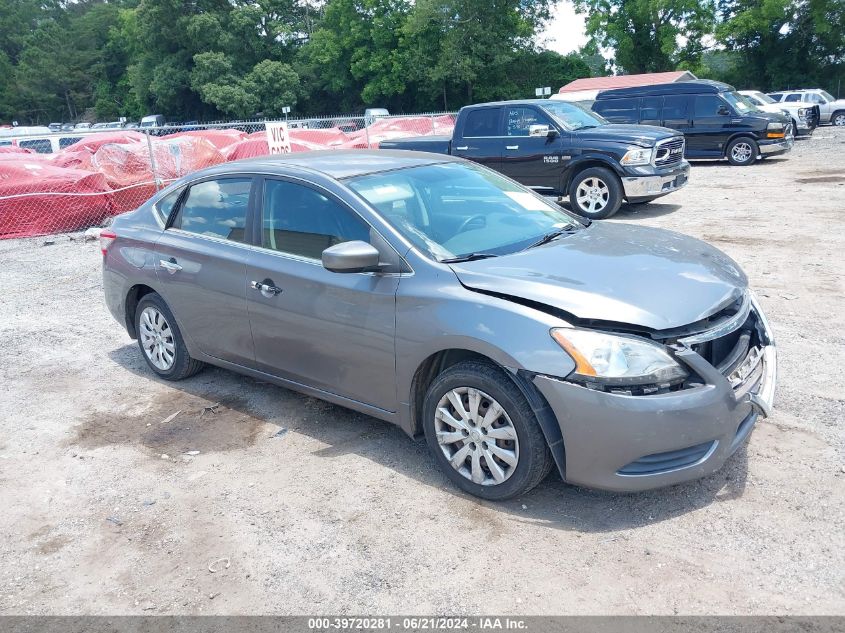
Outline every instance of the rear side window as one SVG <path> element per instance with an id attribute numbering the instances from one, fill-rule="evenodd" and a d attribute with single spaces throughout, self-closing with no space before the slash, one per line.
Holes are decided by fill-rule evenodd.
<path id="1" fill-rule="evenodd" d="M 237 242 L 244 242 L 246 221 L 252 182 L 252 178 L 228 178 L 201 182 L 191 186 L 183 203 L 171 227 L 194 233 L 222 238 Z"/>
<path id="2" fill-rule="evenodd" d="M 695 97 L 695 118 L 705 117 L 719 116 L 719 108 L 727 105 L 718 97 L 714 95 L 699 95 Z"/>
<path id="3" fill-rule="evenodd" d="M 295 183 L 279 180 L 266 180 L 262 216 L 262 245 L 275 251 L 318 260 L 326 248 L 344 242 L 356 240 L 370 242 L 370 226 L 353 211 L 314 189 Z"/>
<path id="4" fill-rule="evenodd" d="M 637 123 L 639 119 L 639 106 L 637 98 L 622 98 L 616 99 L 599 100 L 594 104 L 593 109 L 611 122 L 620 123 Z"/>
<path id="5" fill-rule="evenodd" d="M 662 97 L 656 96 L 658 97 L 645 97 L 641 99 L 640 110 L 640 120 L 652 122 L 653 121 L 660 121 L 660 111 L 662 103 Z"/>
<path id="6" fill-rule="evenodd" d="M 786 96 L 787 97 L 783 100 L 786 102 L 800 102 L 801 100 L 802 95 L 797 93 L 793 93 Z"/>
<path id="7" fill-rule="evenodd" d="M 773 100 L 777 101 L 781 101 L 783 94 L 781 93 L 770 93 L 769 95 Z"/>
<path id="8" fill-rule="evenodd" d="M 664 99 L 662 111 L 662 120 L 665 122 L 684 122 L 688 121 L 689 116 L 688 108 L 689 98 L 685 95 L 666 95 Z"/>
<path id="9" fill-rule="evenodd" d="M 162 223 L 165 224 L 170 216 L 180 196 L 184 189 L 180 188 L 163 198 L 154 205 L 155 212 Z"/>
<path id="10" fill-rule="evenodd" d="M 499 135 L 500 108 L 481 108 L 469 112 L 466 118 L 463 134 L 464 137 L 486 137 Z"/>

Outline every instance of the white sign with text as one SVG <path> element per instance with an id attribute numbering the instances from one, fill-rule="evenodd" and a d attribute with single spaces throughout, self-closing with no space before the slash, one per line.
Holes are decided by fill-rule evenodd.
<path id="1" fill-rule="evenodd" d="M 286 122 L 266 122 L 266 132 L 269 150 L 270 155 L 291 153 L 292 150 Z"/>

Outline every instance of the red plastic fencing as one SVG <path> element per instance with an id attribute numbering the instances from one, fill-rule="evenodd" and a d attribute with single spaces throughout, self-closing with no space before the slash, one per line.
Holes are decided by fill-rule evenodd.
<path id="1" fill-rule="evenodd" d="M 137 208 L 168 183 L 198 170 L 224 162 L 268 155 L 269 151 L 263 122 L 209 126 L 205 129 L 182 130 L 171 128 L 146 129 L 143 133 L 131 130 L 112 130 L 105 132 L 72 132 L 29 139 L 0 137 L 0 239 L 34 236 L 79 230 L 101 224 L 106 218 Z M 377 148 L 384 139 L 437 134 L 450 135 L 454 126 L 454 114 L 399 117 L 387 117 L 371 121 L 354 117 L 288 122 L 292 152 L 348 148 Z M 24 147 L 17 144 L 28 140 Z"/>

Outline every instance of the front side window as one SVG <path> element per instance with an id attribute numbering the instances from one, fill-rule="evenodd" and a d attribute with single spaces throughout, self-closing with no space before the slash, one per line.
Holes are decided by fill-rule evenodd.
<path id="1" fill-rule="evenodd" d="M 482 108 L 471 110 L 467 115 L 463 133 L 463 137 L 489 137 L 499 135 L 499 122 L 501 112 L 499 108 Z"/>
<path id="2" fill-rule="evenodd" d="M 578 228 L 580 224 L 556 204 L 490 170 L 474 164 L 442 163 L 398 170 L 350 179 L 347 184 L 374 208 L 402 235 L 424 253 L 437 260 L 442 260 L 482 253 L 486 256 L 509 254 L 526 248 L 548 233 L 566 227 Z"/>
<path id="3" fill-rule="evenodd" d="M 813 93 L 807 93 L 805 101 L 817 104 L 825 104 L 826 102 L 822 95 L 817 94 Z M 832 97 L 829 99 L 832 101 Z"/>
<path id="4" fill-rule="evenodd" d="M 720 116 L 719 108 L 726 107 L 725 102 L 715 95 L 699 95 L 695 97 L 695 117 L 709 117 Z"/>
<path id="5" fill-rule="evenodd" d="M 321 259 L 323 250 L 339 243 L 356 240 L 370 242 L 370 226 L 349 208 L 313 189 L 296 183 L 280 180 L 266 180 L 264 187 L 262 218 L 262 245 L 275 251 L 316 260 Z"/>
<path id="6" fill-rule="evenodd" d="M 528 137 L 531 125 L 543 125 L 550 126 L 550 122 L 542 116 L 535 109 L 526 107 L 512 107 L 506 109 L 506 136 Z"/>
<path id="7" fill-rule="evenodd" d="M 172 227 L 193 233 L 226 239 L 237 242 L 244 242 L 244 236 L 252 182 L 252 178 L 226 178 L 218 180 L 204 181 L 191 186 L 186 198 L 173 222 Z"/>

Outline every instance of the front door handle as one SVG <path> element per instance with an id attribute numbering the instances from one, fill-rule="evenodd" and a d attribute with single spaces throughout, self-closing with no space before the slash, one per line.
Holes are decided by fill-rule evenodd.
<path id="1" fill-rule="evenodd" d="M 506 145 L 506 150 L 518 150 L 520 146 L 516 145 L 508 145 L 507 147 Z"/>
<path id="2" fill-rule="evenodd" d="M 280 294 L 283 292 L 281 288 L 277 287 L 270 279 L 266 279 L 261 282 L 257 281 L 250 281 L 249 285 L 252 289 L 260 291 L 263 296 L 269 298 Z"/>
<path id="3" fill-rule="evenodd" d="M 468 146 L 459 146 L 454 148 L 454 149 L 460 151 L 464 151 L 468 150 Z"/>
<path id="4" fill-rule="evenodd" d="M 182 270 L 182 266 L 178 264 L 174 258 L 170 258 L 170 260 L 165 260 L 163 259 L 159 261 L 160 266 L 171 274 L 175 273 Z"/>

